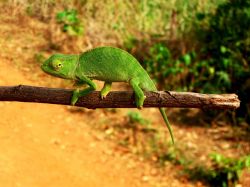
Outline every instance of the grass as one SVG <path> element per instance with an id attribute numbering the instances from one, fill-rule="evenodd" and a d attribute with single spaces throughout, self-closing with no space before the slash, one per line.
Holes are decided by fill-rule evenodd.
<path id="1" fill-rule="evenodd" d="M 211 185 L 211 186 L 226 187 L 233 187 L 237 185 L 241 176 L 243 170 L 248 168 L 249 170 L 250 166 L 250 156 L 245 156 L 238 158 L 229 158 L 217 153 L 214 153 L 210 155 L 211 163 L 212 163 L 210 167 L 200 166 L 192 167 L 188 167 L 185 169 L 187 174 L 188 174 L 190 179 L 195 180 L 201 180 Z"/>
<path id="2" fill-rule="evenodd" d="M 171 40 L 174 40 L 180 37 L 191 28 L 192 24 L 197 12 L 212 12 L 223 0 L 206 0 L 202 1 L 196 0 L 189 1 L 185 0 L 171 0 L 167 1 L 163 0 L 133 0 L 119 2 L 111 0 L 102 1 L 94 0 L 90 1 L 82 0 L 74 1 L 66 0 L 61 0 L 57 1 L 53 0 L 43 0 L 39 1 L 19 0 L 15 1 L 9 0 L 1 0 L 2 4 L 13 11 L 14 16 L 20 14 L 27 14 L 33 17 L 36 17 L 46 22 L 48 22 L 55 17 L 56 13 L 66 10 L 77 10 L 79 14 L 79 18 L 90 37 L 100 38 L 100 43 L 111 43 L 114 45 L 121 45 L 130 38 L 133 37 L 141 39 L 146 39 L 150 36 L 162 36 Z"/>

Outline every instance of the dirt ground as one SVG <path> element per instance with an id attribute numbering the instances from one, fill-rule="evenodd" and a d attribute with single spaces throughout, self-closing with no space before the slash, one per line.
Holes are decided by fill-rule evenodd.
<path id="1" fill-rule="evenodd" d="M 147 163 L 139 162 L 134 160 L 133 156 L 116 154 L 112 149 L 112 144 L 102 139 L 98 132 L 94 132 L 86 124 L 85 116 L 71 114 L 65 107 L 53 105 L 25 103 L 1 102 L 0 105 L 1 120 L 0 124 L 1 128 L 0 135 L 0 184 L 7 187 L 16 186 L 108 186 L 150 186 L 145 173 L 144 168 Z M 1 61 L 0 80 L 1 85 L 8 85 L 25 84 L 34 85 L 34 83 L 27 80 L 23 74 L 15 68 L 14 69 L 11 63 Z M 178 184 L 177 180 L 170 175 L 169 182 Z"/>
<path id="2" fill-rule="evenodd" d="M 105 186 L 109 187 L 116 186 L 141 186 L 178 187 L 205 186 L 200 182 L 191 182 L 182 177 L 178 177 L 178 169 L 169 163 L 163 170 L 154 166 L 143 158 L 128 151 L 122 151 L 117 148 L 117 143 L 106 139 L 103 133 L 89 126 L 105 117 L 104 113 L 100 111 L 94 111 L 90 114 L 86 113 L 72 113 L 68 107 L 56 105 L 27 103 L 7 102 L 0 102 L 0 153 L 0 186 L 10 187 L 69 186 L 81 187 L 86 186 Z M 0 22 L 1 26 L 0 33 L 0 86 L 6 86 L 24 84 L 28 85 L 57 87 L 61 85 L 54 78 L 50 78 L 42 72 L 40 72 L 39 65 L 31 62 L 35 55 L 47 44 L 46 37 L 44 37 L 45 25 L 29 18 L 24 19 L 18 18 L 14 20 L 10 19 L 5 15 L 0 15 Z M 202 127 L 188 127 L 177 122 L 173 122 L 173 127 L 178 144 L 186 143 L 188 149 L 196 151 L 197 159 L 207 159 L 202 153 L 212 151 L 227 153 L 227 155 L 232 155 L 240 149 L 232 148 L 236 143 L 228 142 L 225 138 L 218 142 L 218 138 L 210 139 L 211 135 L 217 136 L 222 132 L 227 133 L 232 131 L 225 127 L 209 130 Z M 149 110 L 145 113 L 148 117 L 155 116 L 153 120 L 157 121 L 161 120 L 160 115 Z M 249 152 L 247 145 L 243 152 Z"/>
<path id="3" fill-rule="evenodd" d="M 0 185 L 5 187 L 58 186 L 73 186 L 77 187 L 86 186 L 106 186 L 110 187 L 115 186 L 193 186 L 192 184 L 185 184 L 174 177 L 174 174 L 168 173 L 167 178 L 162 181 L 157 175 L 157 171 L 151 168 L 150 164 L 132 154 L 121 154 L 121 152 L 115 152 L 113 143 L 109 141 L 105 141 L 101 133 L 90 128 L 88 124 L 90 119 L 86 115 L 78 114 L 73 114 L 64 106 L 60 106 L 43 104 L 8 102 L 0 102 L 0 114 L 1 118 L 0 125 Z M 39 33 L 39 22 L 35 27 L 32 19 L 27 23 L 29 27 L 16 26 L 19 20 L 1 19 L 0 42 L 0 86 L 7 86 L 22 84 L 41 86 L 51 84 L 42 80 L 46 75 L 41 72 L 34 72 L 27 61 L 34 56 L 33 50 L 38 48 L 45 41 Z M 33 27 L 37 28 L 38 32 L 33 32 Z M 96 111 L 96 119 L 101 116 Z"/>

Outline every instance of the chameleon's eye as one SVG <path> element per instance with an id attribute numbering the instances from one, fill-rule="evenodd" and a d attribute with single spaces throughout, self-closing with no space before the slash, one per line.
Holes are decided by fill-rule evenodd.
<path id="1" fill-rule="evenodd" d="M 57 71 L 61 69 L 63 65 L 62 64 L 60 60 L 56 60 L 52 61 L 52 64 L 51 64 L 53 68 L 53 69 Z"/>

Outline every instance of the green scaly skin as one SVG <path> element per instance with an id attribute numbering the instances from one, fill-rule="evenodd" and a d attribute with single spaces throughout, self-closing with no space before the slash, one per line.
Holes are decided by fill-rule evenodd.
<path id="1" fill-rule="evenodd" d="M 96 84 L 91 80 L 99 80 L 105 82 L 103 87 L 101 91 L 101 97 L 103 100 L 110 91 L 112 82 L 125 82 L 129 83 L 132 87 L 135 93 L 136 105 L 139 109 L 143 107 L 143 105 L 145 98 L 143 91 L 158 91 L 147 73 L 136 59 L 132 55 L 125 51 L 121 49 L 112 47 L 98 47 L 85 52 L 79 55 L 73 55 L 55 54 L 45 61 L 41 67 L 43 71 L 51 75 L 62 78 L 67 79 L 71 79 L 75 81 L 75 85 L 80 86 L 87 83 L 89 87 L 83 90 L 76 89 L 73 93 L 71 103 L 73 106 L 77 102 L 78 98 L 86 95 L 95 90 L 96 90 Z M 159 108 L 168 129 L 170 133 L 173 144 L 174 140 L 171 128 L 164 110 L 163 108 Z"/>

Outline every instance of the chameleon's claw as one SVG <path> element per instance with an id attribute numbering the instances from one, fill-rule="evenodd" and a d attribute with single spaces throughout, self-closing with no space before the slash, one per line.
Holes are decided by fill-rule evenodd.
<path id="1" fill-rule="evenodd" d="M 147 96 L 143 96 L 143 97 L 136 99 L 136 101 L 135 102 L 138 109 L 142 109 L 143 108 L 143 104 L 146 97 Z"/>
<path id="2" fill-rule="evenodd" d="M 100 93 L 101 97 L 102 100 L 106 98 L 106 97 L 110 91 L 112 82 L 105 82 L 103 88 L 102 88 Z"/>
<path id="3" fill-rule="evenodd" d="M 137 108 L 140 110 L 143 108 L 143 102 L 141 105 L 140 103 L 136 101 L 135 103 Z"/>
<path id="4" fill-rule="evenodd" d="M 102 100 L 106 98 L 107 94 L 101 94 L 101 98 Z"/>
<path id="5" fill-rule="evenodd" d="M 79 98 L 73 98 L 72 96 L 71 101 L 71 105 L 74 106 L 78 99 Z"/>
<path id="6" fill-rule="evenodd" d="M 139 110 L 143 109 L 143 106 L 139 106 L 137 107 Z"/>
<path id="7" fill-rule="evenodd" d="M 79 90 L 77 89 L 78 90 L 74 90 L 73 93 L 71 100 L 71 105 L 73 105 L 73 107 L 78 100 L 79 96 Z"/>

